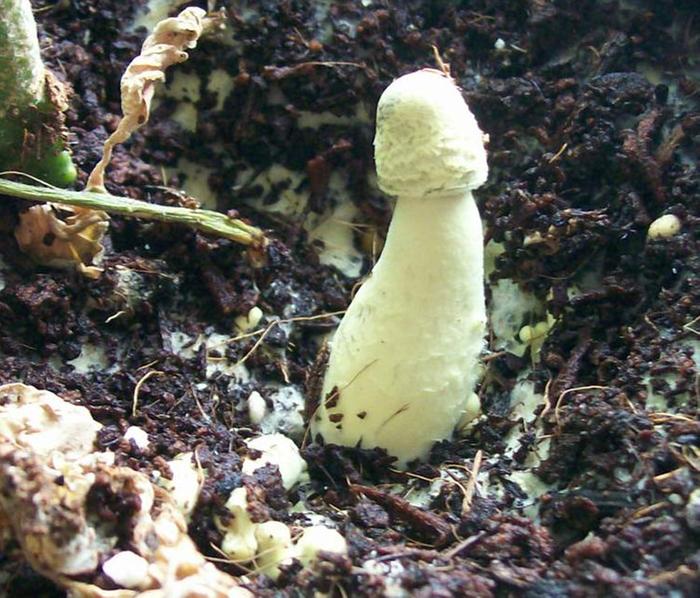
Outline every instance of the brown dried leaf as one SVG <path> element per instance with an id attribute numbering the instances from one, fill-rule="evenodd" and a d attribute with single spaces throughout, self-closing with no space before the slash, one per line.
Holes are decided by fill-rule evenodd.
<path id="1" fill-rule="evenodd" d="M 103 157 L 93 170 L 87 182 L 87 190 L 104 190 L 104 172 L 110 160 L 114 146 L 127 140 L 133 132 L 147 122 L 156 83 L 165 80 L 165 70 L 173 64 L 184 62 L 189 57 L 185 50 L 194 48 L 203 32 L 221 23 L 219 17 L 208 17 L 203 9 L 195 7 L 188 7 L 175 17 L 168 18 L 158 23 L 151 34 L 144 41 L 141 52 L 128 66 L 121 80 L 122 107 L 123 117 L 117 128 L 107 140 L 103 150 Z"/>
<path id="2" fill-rule="evenodd" d="M 102 270 L 93 264 L 99 261 L 103 251 L 102 239 L 107 229 L 109 217 L 106 212 L 61 206 L 60 210 L 70 214 L 64 220 L 59 217 L 56 206 L 52 204 L 39 204 L 31 207 L 20 215 L 20 222 L 15 230 L 15 237 L 21 250 L 29 255 L 37 262 L 43 265 L 61 268 L 75 268 L 89 278 L 98 278 Z"/>

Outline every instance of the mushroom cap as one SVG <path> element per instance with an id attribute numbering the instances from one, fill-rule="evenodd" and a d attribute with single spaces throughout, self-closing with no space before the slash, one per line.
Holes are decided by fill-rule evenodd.
<path id="1" fill-rule="evenodd" d="M 430 194 L 474 189 L 482 185 L 488 174 L 484 136 L 452 78 L 435 69 L 425 69 L 397 78 L 382 94 L 377 108 L 377 128 L 374 142 L 375 156 L 379 187 L 387 194 L 403 197 L 409 196 L 420 197 Z"/>

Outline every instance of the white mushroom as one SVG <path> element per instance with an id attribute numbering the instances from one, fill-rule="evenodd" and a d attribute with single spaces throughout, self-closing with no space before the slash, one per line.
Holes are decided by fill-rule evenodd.
<path id="1" fill-rule="evenodd" d="M 347 542 L 339 532 L 322 525 L 312 526 L 304 529 L 297 542 L 293 543 L 290 529 L 286 524 L 272 520 L 258 523 L 253 522 L 248 511 L 247 492 L 243 486 L 232 491 L 226 506 L 232 516 L 226 522 L 220 520 L 216 523 L 225 535 L 220 548 L 228 557 L 241 564 L 255 561 L 255 570 L 276 580 L 279 575 L 281 565 L 290 564 L 294 558 L 298 559 L 304 567 L 311 567 L 318 559 L 320 552 L 332 552 L 340 554 L 348 554 Z"/>
<path id="2" fill-rule="evenodd" d="M 385 192 L 398 198 L 382 255 L 352 302 L 332 342 L 320 406 L 312 420 L 313 431 L 322 435 L 326 442 L 350 446 L 383 447 L 403 465 L 412 459 L 425 457 L 434 442 L 449 437 L 466 408 L 478 374 L 486 320 L 483 281 L 483 238 L 481 220 L 471 192 L 485 181 L 488 173 L 483 134 L 453 80 L 439 71 L 425 69 L 396 79 L 384 92 L 378 104 L 375 155 L 379 186 Z"/>

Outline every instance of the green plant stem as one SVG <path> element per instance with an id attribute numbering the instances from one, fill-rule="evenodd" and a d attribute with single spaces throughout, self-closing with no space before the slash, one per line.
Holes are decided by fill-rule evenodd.
<path id="1" fill-rule="evenodd" d="M 63 113 L 67 108 L 67 95 L 64 86 L 45 68 L 41 58 L 36 26 L 30 0 L 0 0 L 0 170 L 19 170 L 30 173 L 59 186 L 68 186 L 76 179 L 77 173 L 66 144 Z"/>
<path id="2" fill-rule="evenodd" d="M 238 219 L 231 218 L 225 214 L 209 210 L 164 206 L 124 197 L 86 191 L 74 191 L 55 188 L 42 188 L 0 178 L 0 194 L 35 202 L 49 202 L 83 208 L 98 210 L 117 215 L 186 225 L 206 233 L 229 239 L 245 245 L 263 246 L 266 238 L 261 230 Z"/>
<path id="3" fill-rule="evenodd" d="M 41 59 L 36 27 L 29 0 L 0 0 L 0 73 L 0 117 L 4 116 L 5 111 L 15 108 L 23 110 L 41 100 L 44 94 L 44 66 Z"/>

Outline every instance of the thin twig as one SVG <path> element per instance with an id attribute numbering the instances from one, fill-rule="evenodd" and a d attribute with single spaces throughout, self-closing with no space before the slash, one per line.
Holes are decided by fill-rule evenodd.
<path id="1" fill-rule="evenodd" d="M 382 491 L 376 488 L 357 484 L 349 484 L 349 490 L 355 494 L 361 494 L 387 509 L 392 516 L 405 522 L 414 529 L 429 537 L 435 543 L 431 547 L 442 547 L 448 542 L 451 531 L 449 524 L 435 513 L 428 511 L 423 511 L 402 498 Z"/>
<path id="2" fill-rule="evenodd" d="M 543 401 L 544 407 L 540 413 L 535 419 L 542 419 L 549 412 L 551 408 L 551 404 L 549 398 L 549 393 L 550 389 L 553 379 L 550 377 L 547 381 L 544 389 L 543 396 Z"/>
<path id="3" fill-rule="evenodd" d="M 677 414 L 661 412 L 654 412 L 649 414 L 649 418 L 654 425 L 662 424 L 666 423 L 670 421 L 677 420 L 684 422 L 694 423 L 696 421 L 694 419 L 683 414 Z"/>
<path id="4" fill-rule="evenodd" d="M 584 386 L 567 389 L 560 394 L 556 403 L 554 411 L 555 420 L 557 429 L 561 427 L 560 424 L 559 411 L 561 403 L 564 397 L 569 394 L 575 392 L 591 390 L 606 390 L 610 388 L 606 386 L 592 385 L 588 386 Z"/>
<path id="5" fill-rule="evenodd" d="M 267 336 L 273 327 L 278 325 L 299 322 L 313 321 L 322 319 L 326 319 L 344 314 L 346 310 L 341 310 L 337 311 L 319 314 L 312 316 L 300 316 L 284 319 L 275 320 L 271 322 L 265 327 L 239 335 L 208 347 L 208 350 L 214 350 L 238 341 L 253 337 L 261 334 L 263 338 Z M 262 339 L 258 339 L 252 350 L 234 365 L 239 365 L 245 362 L 249 358 L 251 353 L 258 347 Z M 226 358 L 213 357 L 208 355 L 207 359 L 211 361 L 222 360 Z"/>
<path id="6" fill-rule="evenodd" d="M 548 160 L 548 163 L 553 163 L 558 160 L 567 148 L 568 147 L 568 143 L 564 143 L 561 147 L 557 153 Z"/>
<path id="7" fill-rule="evenodd" d="M 444 62 L 440 54 L 439 50 L 435 44 L 432 44 L 431 47 L 432 47 L 433 55 L 439 70 L 447 77 L 451 77 L 450 69 L 450 65 Z"/>
<path id="8" fill-rule="evenodd" d="M 467 538 L 459 543 L 444 554 L 443 557 L 448 560 L 452 558 L 462 551 L 476 544 L 487 534 L 484 530 L 480 532 Z"/>
<path id="9" fill-rule="evenodd" d="M 698 323 L 696 322 L 700 321 L 700 315 L 689 322 L 683 325 L 683 329 L 694 333 L 695 334 L 700 336 L 700 330 L 697 329 L 693 327 L 693 324 Z"/>
<path id="10" fill-rule="evenodd" d="M 144 375 L 141 379 L 139 379 L 134 389 L 132 403 L 132 417 L 135 417 L 137 412 L 138 400 L 140 390 L 143 384 L 151 377 L 160 375 L 164 375 L 164 372 L 156 370 L 151 370 Z"/>
<path id="11" fill-rule="evenodd" d="M 308 316 L 292 318 L 281 320 L 276 320 L 269 324 L 267 328 L 264 329 L 260 337 L 249 351 L 240 359 L 235 363 L 234 367 L 244 364 L 250 356 L 254 353 L 274 327 L 281 324 L 285 324 L 300 321 L 312 321 L 318 319 L 323 319 L 345 313 L 345 309 L 340 311 L 324 314 L 320 314 L 316 316 Z"/>
<path id="12" fill-rule="evenodd" d="M 684 471 L 688 468 L 681 466 L 671 471 L 661 474 L 657 475 L 652 478 L 655 482 L 661 482 L 666 480 L 675 476 L 679 473 Z"/>
<path id="13" fill-rule="evenodd" d="M 475 455 L 469 480 L 466 487 L 464 497 L 462 503 L 462 516 L 466 515 L 470 510 L 477 485 L 477 478 L 482 460 L 483 452 L 480 448 Z"/>

